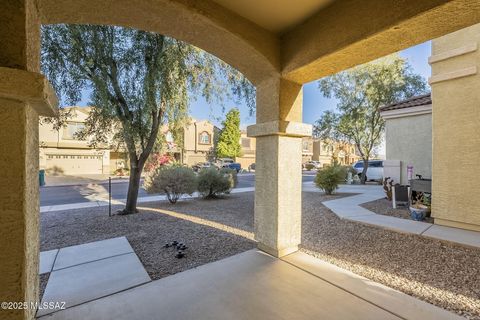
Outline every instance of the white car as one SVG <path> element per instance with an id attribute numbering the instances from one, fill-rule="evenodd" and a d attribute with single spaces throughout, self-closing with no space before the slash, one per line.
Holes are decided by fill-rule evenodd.
<path id="1" fill-rule="evenodd" d="M 384 176 L 383 169 L 383 161 L 381 160 L 369 160 L 368 162 L 368 166 L 366 176 L 366 181 L 382 181 Z M 353 165 L 353 167 L 361 179 L 361 177 L 363 171 L 364 165 L 363 161 L 359 161 Z"/>
<path id="2" fill-rule="evenodd" d="M 311 169 L 317 170 L 321 168 L 322 167 L 320 162 L 319 161 L 315 161 L 311 160 L 313 161 L 309 161 L 303 164 L 303 168 L 306 169 L 313 168 Z"/>

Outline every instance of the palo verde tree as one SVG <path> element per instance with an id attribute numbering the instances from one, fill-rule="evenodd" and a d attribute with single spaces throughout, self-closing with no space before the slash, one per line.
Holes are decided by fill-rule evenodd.
<path id="1" fill-rule="evenodd" d="M 362 183 L 365 183 L 368 161 L 373 155 L 375 150 L 381 142 L 382 134 L 384 130 L 384 123 L 379 111 L 380 106 L 386 105 L 421 94 L 426 92 L 426 83 L 420 75 L 415 74 L 407 61 L 395 54 L 319 80 L 319 88 L 325 97 L 330 98 L 334 97 L 338 100 L 337 111 L 325 111 L 323 115 L 314 125 L 314 135 L 326 141 L 336 141 L 354 143 L 364 163 L 363 171 L 361 175 Z"/>
<path id="2" fill-rule="evenodd" d="M 224 157 L 233 158 L 240 156 L 241 152 L 240 139 L 241 135 L 240 128 L 240 113 L 238 109 L 232 108 L 226 115 L 226 117 L 222 124 L 223 126 L 218 139 L 216 154 L 217 152 L 217 157 L 224 158 Z"/>
<path id="3" fill-rule="evenodd" d="M 42 28 L 42 69 L 54 87 L 62 103 L 74 104 L 81 99 L 81 93 L 90 88 L 90 103 L 94 106 L 79 137 L 88 138 L 92 146 L 102 142 L 112 144 L 112 140 L 119 140 L 126 146 L 130 164 L 130 178 L 126 206 L 122 213 L 135 213 L 141 175 L 146 161 L 154 148 L 162 149 L 158 145 L 165 140 L 159 138 L 159 128 L 167 123 L 171 128 L 179 128 L 188 115 L 189 97 L 201 94 L 210 102 L 214 97 L 220 99 L 227 92 L 236 98 L 245 100 L 250 108 L 254 108 L 255 91 L 252 85 L 237 71 L 220 60 L 189 44 L 155 33 L 113 26 L 73 25 L 49 25 Z"/>

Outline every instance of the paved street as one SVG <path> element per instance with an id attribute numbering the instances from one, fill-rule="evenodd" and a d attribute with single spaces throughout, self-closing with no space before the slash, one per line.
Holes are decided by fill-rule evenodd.
<path id="1" fill-rule="evenodd" d="M 63 186 L 48 186 L 48 176 L 47 179 L 47 186 L 40 188 L 40 206 L 46 206 L 94 201 L 104 200 L 108 200 L 108 182 L 91 183 Z M 116 181 L 116 183 L 112 183 L 112 199 L 125 199 L 126 197 L 128 186 L 128 180 L 123 181 Z M 255 178 L 254 174 L 240 174 L 238 177 L 239 182 L 237 188 L 255 187 Z M 303 182 L 313 181 L 314 177 L 314 172 L 310 172 L 303 175 Z M 139 193 L 139 197 L 143 197 L 149 195 L 144 189 L 140 189 Z"/>

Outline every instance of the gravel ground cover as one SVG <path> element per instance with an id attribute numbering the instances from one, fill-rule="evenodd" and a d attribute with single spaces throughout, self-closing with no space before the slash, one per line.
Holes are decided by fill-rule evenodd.
<path id="1" fill-rule="evenodd" d="M 303 193 L 302 238 L 302 251 L 360 275 L 461 315 L 469 319 L 480 319 L 480 250 L 415 235 L 404 234 L 341 219 L 321 204 L 322 198 L 313 193 Z"/>
<path id="2" fill-rule="evenodd" d="M 480 320 L 480 250 L 413 235 L 399 233 L 340 219 L 320 202 L 344 196 L 340 194 L 329 196 L 307 192 L 303 194 L 302 239 L 301 247 L 303 251 L 358 274 L 464 316 L 469 319 Z M 216 200 L 195 200 L 183 201 L 174 205 L 164 202 L 141 204 L 139 214 L 127 216 L 116 216 L 109 218 L 105 208 L 94 208 L 45 213 L 41 216 L 41 251 L 125 235 L 152 279 L 157 279 L 254 248 L 253 233 L 253 192 L 235 194 Z M 173 258 L 173 251 L 163 248 L 164 244 L 173 240 L 184 242 L 188 246 L 186 259 Z M 40 278 L 44 282 L 49 276 L 45 276 Z"/>
<path id="3" fill-rule="evenodd" d="M 383 199 L 379 199 L 359 205 L 369 210 L 378 214 L 395 217 L 405 219 L 411 220 L 410 213 L 407 206 L 399 206 L 398 204 L 396 209 L 393 208 L 391 202 L 385 198 Z M 433 223 L 433 218 L 426 217 L 424 222 Z"/>
<path id="4" fill-rule="evenodd" d="M 144 266 L 150 277 L 154 280 L 249 250 L 256 246 L 253 240 L 253 201 L 245 201 L 245 194 L 231 194 L 228 199 L 208 200 L 196 200 L 182 201 L 173 206 L 166 202 L 149 203 L 140 205 L 140 213 L 132 215 L 116 215 L 109 218 L 106 207 L 71 210 L 45 213 L 41 214 L 41 242 L 40 247 L 42 251 L 123 236 L 125 235 Z M 154 211 L 153 207 L 190 213 L 206 220 L 201 224 Z M 171 248 L 163 248 L 165 244 L 176 240 L 187 245 L 186 258 L 178 259 L 174 257 L 176 251 Z M 41 276 L 41 288 L 45 287 L 48 276 Z M 239 230 L 222 224 L 222 220 L 226 224 L 237 225 L 244 230 Z M 207 219 L 214 217 L 221 222 L 213 223 Z M 247 198 L 253 198 L 251 193 Z"/>

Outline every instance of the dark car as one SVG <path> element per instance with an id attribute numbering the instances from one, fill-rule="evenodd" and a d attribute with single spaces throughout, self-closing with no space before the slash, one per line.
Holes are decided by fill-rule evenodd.
<path id="1" fill-rule="evenodd" d="M 223 168 L 228 168 L 234 170 L 236 170 L 237 173 L 240 172 L 241 168 L 241 164 L 239 163 L 234 162 L 232 163 L 228 163 L 224 164 Z"/>

